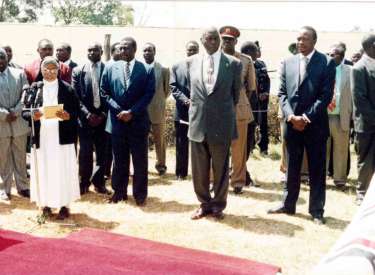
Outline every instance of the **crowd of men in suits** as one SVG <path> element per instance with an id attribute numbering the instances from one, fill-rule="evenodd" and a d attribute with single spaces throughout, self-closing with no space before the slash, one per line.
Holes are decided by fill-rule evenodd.
<path id="1" fill-rule="evenodd" d="M 182 181 L 188 176 L 189 143 L 193 186 L 200 205 L 190 218 L 199 219 L 209 215 L 222 220 L 230 184 L 236 194 L 241 194 L 243 187 L 254 184 L 247 169 L 246 163 L 252 150 L 258 145 L 262 154 L 268 155 L 268 132 L 267 117 L 270 83 L 265 63 L 260 60 L 260 43 L 247 41 L 241 47 L 241 53 L 235 50 L 240 31 L 230 25 L 219 29 L 211 28 L 204 30 L 200 39 L 203 51 L 195 40 L 186 44 L 186 58 L 167 69 L 155 60 L 156 46 L 150 42 L 142 46 L 144 62 L 136 60 L 137 41 L 129 36 L 111 46 L 111 61 L 102 62 L 103 48 L 98 42 L 87 46 L 87 63 L 78 66 L 71 58 L 72 47 L 65 42 L 56 47 L 56 57 L 59 62 L 59 79 L 71 84 L 80 102 L 78 125 L 79 147 L 77 145 L 81 195 L 86 194 L 93 183 L 96 192 L 111 196 L 108 202 L 115 203 L 128 199 L 127 190 L 129 181 L 131 159 L 133 167 L 133 196 L 138 206 L 144 206 L 147 200 L 148 180 L 148 144 L 150 132 L 155 145 L 156 159 L 155 168 L 161 177 L 166 171 L 165 112 L 167 99 L 171 92 L 175 100 L 176 160 L 175 176 Z M 281 62 L 279 95 L 282 120 L 282 135 L 285 142 L 284 167 L 286 174 L 285 190 L 281 205 L 269 210 L 269 214 L 282 213 L 295 215 L 301 180 L 301 168 L 305 151 L 310 189 L 309 211 L 315 223 L 322 224 L 325 204 L 327 159 L 332 161 L 334 183 L 339 187 L 345 185 L 347 179 L 350 126 L 353 117 L 358 151 L 358 182 L 357 203 L 362 202 L 375 168 L 375 34 L 366 35 L 362 42 L 363 53 L 353 68 L 345 63 L 345 44 L 339 43 L 332 46 L 327 55 L 315 50 L 318 35 L 312 27 L 306 26 L 301 28 L 297 38 L 295 54 Z M 43 59 L 54 54 L 54 45 L 49 39 L 43 39 L 38 44 L 39 58 L 22 68 L 12 62 L 12 51 L 9 45 L 3 47 L 4 51 L 0 52 L 0 149 L 0 199 L 9 201 L 13 176 L 19 194 L 28 198 L 29 194 L 26 172 L 26 142 L 29 129 L 20 116 L 23 107 L 22 96 L 24 84 L 42 81 L 40 66 Z M 106 188 L 106 180 L 111 174 L 113 157 L 112 185 L 113 193 Z M 256 144 L 255 129 L 257 123 L 260 127 L 260 142 Z"/>

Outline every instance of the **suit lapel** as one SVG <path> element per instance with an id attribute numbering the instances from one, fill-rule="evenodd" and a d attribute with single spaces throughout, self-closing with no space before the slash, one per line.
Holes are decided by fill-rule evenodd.
<path id="1" fill-rule="evenodd" d="M 314 63 L 317 62 L 317 56 L 316 51 L 315 51 L 311 58 L 306 67 L 306 71 L 303 78 L 300 82 L 299 85 L 301 85 L 308 77 L 311 72 L 312 68 L 314 67 Z M 298 55 L 299 66 L 301 61 Z M 298 69 L 298 77 L 299 75 L 299 67 Z"/>
<path id="2" fill-rule="evenodd" d="M 226 72 L 226 68 L 229 67 L 229 63 L 227 58 L 226 58 L 224 54 L 221 53 L 221 55 L 218 69 L 218 73 L 216 79 L 216 80 L 212 93 L 218 88 L 225 77 Z"/>
<path id="3" fill-rule="evenodd" d="M 161 77 L 161 65 L 159 63 L 155 62 L 154 69 L 155 79 L 155 83 L 157 86 L 157 82 L 158 84 Z"/>
<path id="4" fill-rule="evenodd" d="M 129 80 L 129 84 L 127 88 L 128 89 L 129 89 L 134 81 L 137 77 L 139 73 L 139 65 L 140 65 L 138 61 L 135 60 L 135 61 L 132 72 L 131 73 L 130 79 Z M 141 66 L 144 66 L 142 63 Z"/>
<path id="5" fill-rule="evenodd" d="M 199 67 L 198 73 L 199 71 L 198 81 L 201 87 L 201 89 L 204 95 L 207 95 L 207 91 L 205 85 L 204 86 L 203 76 L 204 72 L 203 71 L 203 63 L 204 57 L 205 56 L 201 55 L 197 58 L 197 64 Z"/>

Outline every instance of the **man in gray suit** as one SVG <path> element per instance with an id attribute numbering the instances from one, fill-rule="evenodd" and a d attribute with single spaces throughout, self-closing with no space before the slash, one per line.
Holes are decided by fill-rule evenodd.
<path id="1" fill-rule="evenodd" d="M 340 43 L 332 46 L 329 54 L 335 62 L 336 66 L 336 72 L 334 93 L 333 98 L 328 107 L 328 112 L 330 136 L 329 136 L 327 144 L 327 171 L 328 168 L 330 157 L 332 157 L 333 163 L 333 174 L 334 184 L 339 187 L 345 186 L 347 179 L 348 151 L 349 147 L 350 124 L 352 113 L 352 102 L 350 78 L 351 67 L 344 63 L 345 50 Z"/>
<path id="2" fill-rule="evenodd" d="M 351 75 L 354 108 L 354 126 L 357 134 L 358 150 L 358 173 L 357 196 L 356 203 L 361 204 L 375 170 L 375 86 L 375 34 L 371 34 L 364 37 L 362 41 L 362 46 L 365 52 L 360 60 L 354 65 Z"/>
<path id="3" fill-rule="evenodd" d="M 2 183 L 0 183 L 0 200 L 10 200 L 12 180 L 14 174 L 17 190 L 20 195 L 24 197 L 29 197 L 29 190 L 26 171 L 26 142 L 29 129 L 27 122 L 21 118 L 22 106 L 21 98 L 24 85 L 28 83 L 23 70 L 9 67 L 8 62 L 7 55 L 4 49 L 0 49 L 0 137 L 0 176 L 2 179 Z"/>
<path id="4" fill-rule="evenodd" d="M 223 211 L 226 205 L 229 182 L 229 169 L 228 165 L 230 145 L 233 139 L 237 138 L 236 125 L 235 107 L 239 99 L 239 93 L 241 85 L 241 74 L 242 66 L 239 60 L 223 53 L 219 50 L 220 44 L 220 37 L 216 28 L 209 28 L 202 33 L 201 41 L 205 49 L 203 55 L 194 55 L 187 60 L 188 72 L 191 86 L 190 95 L 191 104 L 189 110 L 189 125 L 188 136 L 191 144 L 192 174 L 194 189 L 201 206 L 193 214 L 191 218 L 198 219 L 210 215 L 218 219 L 223 219 Z M 211 197 L 209 189 L 211 164 L 213 171 L 213 183 L 214 197 Z"/>
<path id="5" fill-rule="evenodd" d="M 164 67 L 158 62 L 155 61 L 156 48 L 154 44 L 147 42 L 143 48 L 143 54 L 146 67 L 154 69 L 155 79 L 155 93 L 148 107 L 149 118 L 151 122 L 151 133 L 155 144 L 156 158 L 156 162 L 155 169 L 158 171 L 159 175 L 164 175 L 167 169 L 166 162 L 166 144 L 164 135 L 165 129 L 165 120 L 166 100 L 170 94 L 169 83 L 169 69 Z"/>

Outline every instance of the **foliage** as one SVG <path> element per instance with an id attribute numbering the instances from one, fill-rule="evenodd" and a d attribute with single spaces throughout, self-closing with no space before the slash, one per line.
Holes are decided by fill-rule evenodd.
<path id="1" fill-rule="evenodd" d="M 49 1 L 50 0 L 20 0 L 16 1 L 12 0 L 0 0 L 0 22 L 33 22 L 37 21 L 39 11 L 42 10 Z"/>
<path id="2" fill-rule="evenodd" d="M 81 0 L 58 0 L 53 5 L 52 10 L 56 22 L 62 22 L 65 24 L 79 23 L 83 24 L 100 25 L 133 25 L 133 10 L 131 6 L 122 4 L 121 0 L 106 0 L 108 1 L 96 0 L 87 1 Z"/>

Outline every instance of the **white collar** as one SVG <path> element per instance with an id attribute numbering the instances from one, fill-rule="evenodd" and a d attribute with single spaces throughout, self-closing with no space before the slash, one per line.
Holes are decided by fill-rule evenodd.
<path id="1" fill-rule="evenodd" d="M 221 49 L 219 48 L 216 52 L 210 55 L 205 51 L 204 53 L 204 57 L 207 58 L 210 56 L 212 56 L 214 60 L 215 59 L 216 59 L 220 57 L 221 53 Z"/>
<path id="2" fill-rule="evenodd" d="M 299 53 L 299 59 L 301 60 L 305 57 L 310 61 L 312 57 L 316 50 L 314 48 L 313 51 L 309 54 L 306 56 L 302 55 L 304 54 Z"/>
<path id="3" fill-rule="evenodd" d="M 373 58 L 372 58 L 365 53 L 364 52 L 363 57 L 369 61 L 370 62 L 375 63 L 375 59 Z"/>
<path id="4" fill-rule="evenodd" d="M 68 66 L 70 65 L 71 61 L 71 59 L 69 59 L 64 62 L 63 63 Z"/>
<path id="5" fill-rule="evenodd" d="M 135 62 L 135 58 L 132 59 L 132 60 L 128 62 L 129 61 L 124 61 L 125 63 L 129 63 L 129 66 L 132 67 L 134 66 Z"/>

